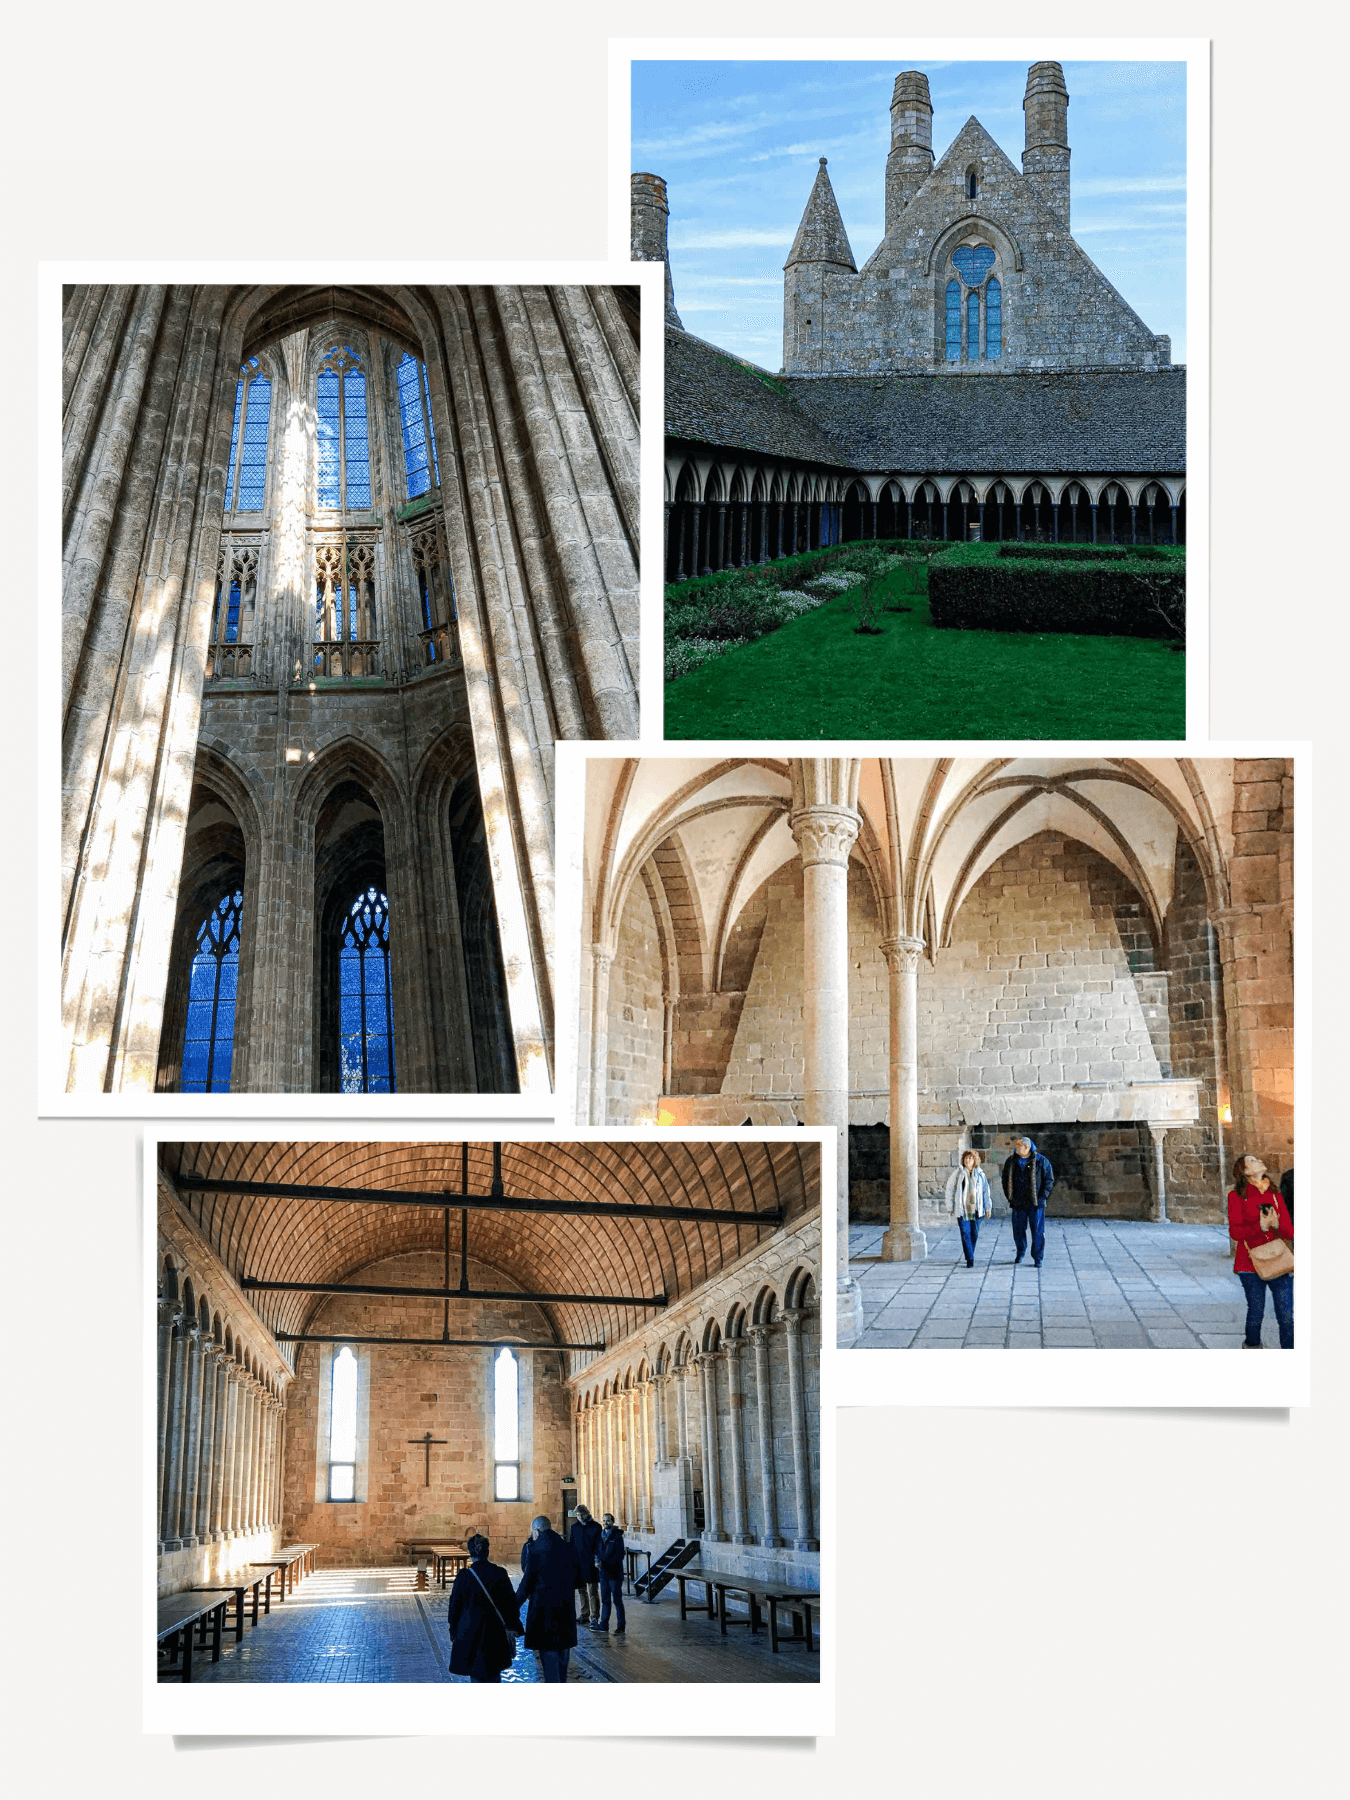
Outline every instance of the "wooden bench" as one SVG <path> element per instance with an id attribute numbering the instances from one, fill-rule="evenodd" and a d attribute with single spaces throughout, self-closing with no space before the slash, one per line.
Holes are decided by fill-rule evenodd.
<path id="1" fill-rule="evenodd" d="M 312 1544 L 286 1546 L 273 1556 L 268 1558 L 252 1559 L 247 1567 L 273 1570 L 279 1576 L 278 1595 L 280 1601 L 285 1602 L 288 1586 L 292 1594 L 298 1579 L 312 1570 L 315 1552 L 319 1546 Z M 297 1576 L 295 1572 L 298 1567 L 302 1576 Z"/>
<path id="2" fill-rule="evenodd" d="M 805 1625 L 804 1640 L 809 1653 L 816 1649 L 812 1629 L 812 1608 L 819 1608 L 819 1591 L 777 1587 L 765 1592 L 763 1596 L 768 1606 L 771 1646 L 774 1653 L 778 1653 L 779 1641 L 777 1607 L 782 1605 L 792 1610 L 794 1623 L 793 1638 L 798 1640 L 803 1636 L 798 1614 Z"/>
<path id="3" fill-rule="evenodd" d="M 228 1580 L 199 1584 L 187 1591 L 194 1593 L 222 1593 L 233 1597 L 235 1641 L 239 1642 L 243 1639 L 244 1625 L 245 1593 L 252 1588 L 251 1625 L 257 1628 L 260 1590 L 266 1588 L 267 1600 L 266 1611 L 270 1613 L 270 1592 L 274 1571 L 269 1569 L 266 1575 L 247 1575 L 232 1581 Z M 225 1621 L 227 1628 L 230 1622 L 228 1616 Z"/>
<path id="4" fill-rule="evenodd" d="M 157 1650 L 168 1645 L 176 1662 L 159 1671 L 159 1678 L 177 1678 L 189 1683 L 192 1678 L 193 1635 L 198 1637 L 200 1647 L 205 1647 L 208 1625 L 211 1633 L 212 1662 L 220 1661 L 225 1611 L 229 1604 L 228 1596 L 216 1593 L 204 1599 L 196 1592 L 190 1590 L 159 1598 L 157 1605 Z"/>
<path id="5" fill-rule="evenodd" d="M 299 1561 L 301 1579 L 314 1572 L 316 1554 L 320 1545 L 309 1543 L 284 1546 L 278 1554 L 291 1559 L 292 1563 Z M 290 1584 L 293 1590 L 295 1583 L 295 1578 L 292 1574 Z"/>
<path id="6" fill-rule="evenodd" d="M 686 1583 L 691 1580 L 699 1582 L 704 1587 L 707 1616 L 711 1619 L 715 1617 L 715 1597 L 712 1574 L 703 1571 L 698 1564 L 690 1564 L 673 1571 L 674 1578 L 678 1583 L 680 1599 L 680 1616 L 682 1621 L 687 1619 L 687 1606 Z"/>
<path id="7" fill-rule="evenodd" d="M 673 1572 L 680 1589 L 681 1620 L 687 1619 L 685 1582 L 693 1580 L 701 1583 L 705 1592 L 707 1616 L 718 1620 L 722 1635 L 726 1635 L 728 1623 L 747 1623 L 753 1637 L 764 1622 L 760 1608 L 761 1600 L 767 1608 L 771 1650 L 777 1655 L 780 1644 L 777 1610 L 780 1605 L 794 1614 L 793 1638 L 804 1642 L 809 1652 L 816 1648 L 812 1628 L 812 1608 L 819 1606 L 819 1591 L 741 1579 L 730 1573 L 690 1564 Z M 728 1618 L 727 1592 L 745 1595 L 749 1614 L 744 1621 Z"/>

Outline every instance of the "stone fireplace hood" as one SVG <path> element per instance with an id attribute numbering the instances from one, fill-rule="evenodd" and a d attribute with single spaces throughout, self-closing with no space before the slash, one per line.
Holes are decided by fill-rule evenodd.
<path id="1" fill-rule="evenodd" d="M 1138 1121 L 1158 1126 L 1182 1126 L 1199 1122 L 1199 1080 L 1174 1078 L 1120 1083 L 1086 1083 L 1001 1090 L 985 1088 L 946 1089 L 942 1097 L 950 1102 L 953 1118 L 969 1126 L 1031 1125 Z"/>

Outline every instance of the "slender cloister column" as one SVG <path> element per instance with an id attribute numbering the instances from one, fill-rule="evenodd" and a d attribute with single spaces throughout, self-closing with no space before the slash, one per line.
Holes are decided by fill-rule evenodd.
<path id="1" fill-rule="evenodd" d="M 170 1406 L 175 1334 L 184 1317 L 181 1303 L 176 1299 L 161 1297 L 157 1303 L 159 1342 L 159 1357 L 157 1452 L 157 1518 L 160 1522 L 159 1536 L 163 1538 L 162 1522 L 165 1514 L 166 1492 L 166 1469 L 168 1457 Z"/>
<path id="2" fill-rule="evenodd" d="M 221 1396 L 221 1443 L 217 1484 L 218 1536 L 223 1540 L 231 1536 L 231 1480 L 236 1428 L 235 1403 L 235 1363 L 231 1356 L 223 1354 L 220 1360 L 220 1375 L 223 1385 Z"/>
<path id="3" fill-rule="evenodd" d="M 774 1456 L 769 1357 L 769 1330 L 763 1326 L 753 1326 L 748 1333 L 754 1351 L 760 1463 L 761 1508 L 763 1524 L 761 1543 L 767 1547 L 781 1547 L 784 1541 L 779 1533 Z"/>
<path id="4" fill-rule="evenodd" d="M 917 970 L 924 940 L 900 935 L 882 942 L 889 972 L 890 1025 L 890 1225 L 882 1240 L 882 1260 L 924 1260 L 927 1252 L 926 1237 L 919 1225 L 918 1069 L 917 1046 Z"/>
<path id="5" fill-rule="evenodd" d="M 731 1540 L 736 1543 L 747 1544 L 755 1541 L 748 1528 L 747 1488 L 745 1467 L 743 1422 L 744 1398 L 740 1357 L 742 1346 L 740 1340 L 729 1338 L 724 1343 L 722 1353 L 726 1361 L 729 1399 L 729 1429 L 732 1479 Z"/>
<path id="6" fill-rule="evenodd" d="M 243 1390 L 244 1372 L 237 1357 L 229 1371 L 230 1391 L 230 1433 L 226 1479 L 226 1533 L 230 1538 L 239 1534 L 239 1519 L 240 1446 L 243 1422 Z"/>
<path id="7" fill-rule="evenodd" d="M 616 1481 L 616 1505 L 611 1509 L 624 1530 L 628 1529 L 630 1521 L 630 1497 L 628 1481 L 628 1440 L 627 1395 L 625 1390 L 619 1389 L 614 1398 Z"/>
<path id="8" fill-rule="evenodd" d="M 652 1378 L 654 1418 L 654 1450 L 656 1467 L 662 1467 L 668 1460 L 667 1443 L 666 1392 L 670 1379 L 668 1373 L 658 1372 Z"/>
<path id="9" fill-rule="evenodd" d="M 251 1534 L 254 1527 L 254 1486 L 256 1474 L 256 1443 L 258 1390 L 256 1381 L 250 1373 L 245 1377 L 243 1392 L 244 1402 L 244 1429 L 242 1435 L 242 1457 L 240 1491 L 240 1527 L 245 1534 Z"/>
<path id="10" fill-rule="evenodd" d="M 210 1542 L 210 1509 L 213 1472 L 213 1455 L 216 1420 L 216 1405 L 215 1365 L 217 1346 L 209 1337 L 202 1346 L 200 1385 L 200 1415 L 201 1419 L 197 1490 L 192 1529 L 198 1543 Z"/>
<path id="11" fill-rule="evenodd" d="M 793 1541 L 796 1548 L 814 1550 L 820 1547 L 814 1535 L 805 1411 L 805 1397 L 801 1345 L 801 1327 L 804 1316 L 803 1310 L 788 1308 L 782 1314 L 787 1340 L 794 1482 L 796 1501 L 796 1534 Z"/>
<path id="12" fill-rule="evenodd" d="M 214 1390 L 214 1423 L 208 1495 L 207 1536 L 212 1543 L 222 1539 L 222 1505 L 226 1436 L 228 1387 L 227 1372 L 228 1359 L 222 1345 L 214 1345 L 213 1350 L 212 1382 Z"/>
<path id="13" fill-rule="evenodd" d="M 848 1267 L 849 973 L 847 926 L 849 857 L 862 822 L 854 806 L 859 766 L 841 760 L 811 758 L 794 764 L 794 808 L 788 820 L 803 863 L 804 909 L 803 1017 L 804 1021 L 804 1124 L 833 1126 L 837 1142 L 835 1203 L 838 1254 L 837 1327 L 841 1343 L 857 1337 L 863 1323 L 861 1293 Z"/>
<path id="14" fill-rule="evenodd" d="M 161 1525 L 161 1536 L 166 1548 L 177 1548 L 186 1410 L 185 1388 L 188 1374 L 191 1339 L 198 1329 L 195 1321 L 186 1318 L 176 1329 L 172 1365 L 172 1387 L 168 1415 L 168 1438 L 164 1509 Z"/>
<path id="15" fill-rule="evenodd" d="M 1166 1201 L 1165 1140 L 1168 1126 L 1150 1121 L 1148 1126 L 1154 1149 L 1153 1192 L 1152 1196 L 1153 1204 L 1152 1215 L 1155 1222 L 1168 1222 Z"/>
<path id="16" fill-rule="evenodd" d="M 607 1121 L 608 1002 L 610 970 L 615 954 L 614 949 L 596 942 L 592 947 L 591 1068 L 590 1124 L 603 1126 Z"/>
<path id="17" fill-rule="evenodd" d="M 705 1538 L 715 1541 L 726 1541 L 727 1535 L 722 1526 L 722 1506 L 715 1353 L 704 1353 L 696 1357 L 700 1372 L 704 1420 L 704 1464 Z"/>
<path id="18" fill-rule="evenodd" d="M 654 1420 L 653 1412 L 657 1392 L 651 1378 L 642 1387 L 643 1453 L 644 1531 L 654 1533 L 654 1483 L 653 1474 L 655 1459 Z"/>
<path id="19" fill-rule="evenodd" d="M 185 1392 L 183 1471 L 180 1513 L 176 1535 L 182 1548 L 192 1548 L 196 1541 L 195 1529 L 198 1485 L 201 1462 L 201 1433 L 205 1343 L 198 1323 L 196 1330 L 191 1332 Z"/>

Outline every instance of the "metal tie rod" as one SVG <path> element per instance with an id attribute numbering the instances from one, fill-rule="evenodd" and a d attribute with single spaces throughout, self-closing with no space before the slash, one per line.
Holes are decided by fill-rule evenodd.
<path id="1" fill-rule="evenodd" d="M 446 1348 L 465 1347 L 509 1348 L 515 1351 L 575 1351 L 601 1353 L 606 1349 L 605 1343 L 535 1343 L 506 1339 L 468 1339 L 354 1336 L 349 1334 L 321 1334 L 278 1331 L 273 1334 L 277 1341 L 299 1343 L 331 1343 L 377 1345 L 416 1345 Z"/>
<path id="2" fill-rule="evenodd" d="M 653 1204 L 578 1201 L 536 1198 L 514 1198 L 489 1194 L 456 1194 L 450 1190 L 401 1192 L 301 1184 L 287 1184 L 219 1179 L 193 1173 L 176 1176 L 177 1186 L 186 1190 L 278 1199 L 310 1199 L 330 1202 L 444 1208 L 449 1204 L 463 1209 L 732 1224 L 743 1223 L 763 1228 L 781 1225 L 787 1214 L 782 1207 L 761 1211 Z"/>
<path id="3" fill-rule="evenodd" d="M 242 1276 L 239 1285 L 246 1290 L 255 1291 L 456 1299 L 599 1305 L 611 1304 L 647 1308 L 661 1308 L 670 1304 L 665 1294 L 651 1296 L 578 1294 L 479 1290 L 447 1287 L 396 1286 L 323 1282 L 312 1283 L 263 1280 Z"/>

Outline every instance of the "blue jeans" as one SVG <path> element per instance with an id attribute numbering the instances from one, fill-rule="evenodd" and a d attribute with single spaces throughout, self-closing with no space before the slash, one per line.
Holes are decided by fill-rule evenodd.
<path id="1" fill-rule="evenodd" d="M 535 1655 L 539 1665 L 544 1683 L 566 1683 L 570 1653 L 570 1646 L 553 1650 L 536 1650 Z"/>
<path id="2" fill-rule="evenodd" d="M 1293 1308 L 1293 1274 L 1286 1274 L 1267 1282 L 1254 1272 L 1239 1271 L 1238 1275 L 1245 1292 L 1247 1305 L 1245 1343 L 1253 1347 L 1260 1346 L 1266 1291 L 1270 1293 L 1277 1321 L 1280 1347 L 1289 1350 L 1294 1343 Z"/>
<path id="3" fill-rule="evenodd" d="M 602 1568 L 599 1580 L 602 1607 L 600 1618 L 601 1629 L 607 1629 L 610 1615 L 611 1598 L 616 1611 L 618 1629 L 625 1629 L 626 1623 L 622 1592 L 622 1574 L 608 1574 Z"/>
<path id="4" fill-rule="evenodd" d="M 1031 1252 L 1034 1263 L 1039 1267 L 1044 1257 L 1044 1206 L 1028 1208 L 1014 1206 L 1010 1209 L 1017 1260 L 1021 1260 L 1025 1256 L 1028 1227 L 1032 1235 Z"/>
<path id="5" fill-rule="evenodd" d="M 973 1264 L 974 1254 L 977 1243 L 980 1224 L 980 1217 L 969 1217 L 961 1216 L 958 1221 L 963 1251 L 967 1265 Z"/>

